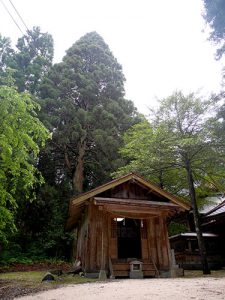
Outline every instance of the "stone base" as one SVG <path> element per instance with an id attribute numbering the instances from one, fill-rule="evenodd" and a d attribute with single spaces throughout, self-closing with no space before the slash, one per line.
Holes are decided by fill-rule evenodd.
<path id="1" fill-rule="evenodd" d="M 175 269 L 171 269 L 171 277 L 174 277 L 172 278 L 177 277 L 183 277 L 184 275 L 184 269 L 182 268 L 173 268 Z"/>
<path id="2" fill-rule="evenodd" d="M 141 271 L 130 271 L 129 276 L 131 279 L 142 279 L 143 277 L 143 272 Z"/>
<path id="3" fill-rule="evenodd" d="M 92 273 L 86 272 L 85 275 L 85 277 L 90 278 L 95 278 L 93 279 L 98 278 L 99 278 L 99 274 L 97 271 L 96 273 Z"/>
<path id="4" fill-rule="evenodd" d="M 159 274 L 159 278 L 171 278 L 171 271 L 170 270 L 168 271 L 160 271 Z"/>

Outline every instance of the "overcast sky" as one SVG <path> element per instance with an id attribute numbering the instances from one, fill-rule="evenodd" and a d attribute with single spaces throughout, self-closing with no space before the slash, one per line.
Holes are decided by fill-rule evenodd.
<path id="1" fill-rule="evenodd" d="M 102 36 L 119 62 L 123 67 L 124 74 L 126 78 L 126 97 L 132 100 L 142 113 L 148 114 L 147 107 L 157 105 L 157 98 L 169 96 L 174 90 L 181 89 L 186 93 L 194 91 L 198 91 L 202 94 L 206 95 L 213 91 L 219 91 L 221 80 L 221 63 L 214 60 L 215 49 L 207 40 L 207 35 L 204 31 L 205 25 L 202 15 L 203 5 L 201 0 L 66 0 L 62 1 L 44 0 L 33 1 L 29 0 L 12 0 L 28 27 L 40 26 L 42 31 L 52 33 L 55 44 L 55 62 L 60 62 L 66 50 L 77 40 L 87 32 L 96 31 Z M 21 33 L 10 18 L 0 2 L 0 31 L 2 35 L 10 37 L 14 44 Z M 25 28 L 14 12 L 8 0 L 0 0 L 5 3 L 25 33 Z"/>

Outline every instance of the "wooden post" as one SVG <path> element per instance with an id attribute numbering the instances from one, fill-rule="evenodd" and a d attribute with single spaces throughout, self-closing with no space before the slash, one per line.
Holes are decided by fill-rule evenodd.
<path id="1" fill-rule="evenodd" d="M 102 227 L 101 234 L 101 267 L 99 275 L 99 279 L 101 280 L 105 280 L 107 279 L 105 267 L 105 262 L 104 245 L 104 231 L 105 227 L 104 220 L 104 213 L 102 210 L 101 215 L 101 223 Z"/>

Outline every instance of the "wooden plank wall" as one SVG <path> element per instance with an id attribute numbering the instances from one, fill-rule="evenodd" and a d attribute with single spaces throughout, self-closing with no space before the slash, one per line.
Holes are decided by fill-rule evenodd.
<path id="1" fill-rule="evenodd" d="M 99 208 L 90 203 L 88 213 L 88 219 L 89 221 L 88 228 L 87 247 L 88 251 L 86 251 L 85 259 L 86 263 L 85 262 L 87 272 L 98 272 L 102 268 L 108 268 L 108 249 L 109 245 L 108 240 L 108 218 L 107 213 L 102 210 L 99 210 Z"/>
<path id="2" fill-rule="evenodd" d="M 108 213 L 100 209 L 91 203 L 88 207 L 88 211 L 85 215 L 81 223 L 78 231 L 77 250 L 77 257 L 81 257 L 83 266 L 86 272 L 97 272 L 102 268 L 107 270 L 108 268 L 109 256 L 113 259 L 118 257 L 116 224 Z M 151 258 L 159 270 L 170 270 L 170 250 L 166 222 L 166 218 L 162 216 L 159 217 L 154 217 L 143 221 L 143 228 L 141 228 L 141 235 L 142 257 L 143 259 L 147 259 Z"/>
<path id="3" fill-rule="evenodd" d="M 76 254 L 76 258 L 80 258 L 82 262 L 82 267 L 85 268 L 86 264 L 85 258 L 86 259 L 87 241 L 88 227 L 87 210 L 83 216 L 78 228 L 78 236 L 76 246 L 77 247 Z"/>
<path id="4" fill-rule="evenodd" d="M 148 244 L 149 254 L 153 261 L 156 265 L 159 270 L 169 270 L 170 268 L 170 252 L 168 236 L 166 223 L 166 219 L 162 216 L 158 217 L 156 217 L 146 220 L 147 224 Z"/>
<path id="5" fill-rule="evenodd" d="M 143 188 L 136 184 L 129 181 L 122 184 L 111 189 L 110 192 L 110 196 L 108 196 L 114 198 L 133 199 L 138 200 L 136 199 L 145 200 L 150 200 L 152 197 L 152 195 L 146 193 L 146 189 Z M 154 195 L 155 198 L 158 198 L 156 197 L 158 196 Z"/>

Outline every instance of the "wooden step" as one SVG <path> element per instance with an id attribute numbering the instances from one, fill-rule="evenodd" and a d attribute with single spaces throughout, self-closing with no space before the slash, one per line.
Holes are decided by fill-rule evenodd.
<path id="1" fill-rule="evenodd" d="M 143 273 L 144 277 L 156 277 L 157 273 L 156 274 L 156 270 L 150 270 L 144 271 L 143 269 Z"/>
<path id="2" fill-rule="evenodd" d="M 125 263 L 127 264 L 123 263 L 116 263 L 114 264 L 113 265 L 113 270 L 119 270 L 123 271 L 124 270 L 129 271 L 130 269 L 130 268 L 129 264 Z"/>
<path id="3" fill-rule="evenodd" d="M 130 264 L 124 260 L 117 260 L 113 259 L 112 262 L 113 275 L 116 277 L 129 277 L 130 271 Z M 155 268 L 153 263 L 148 260 L 140 260 L 143 262 L 142 267 L 143 275 L 146 276 L 152 277 L 156 277 L 157 273 L 157 271 Z"/>
<path id="4" fill-rule="evenodd" d="M 124 269 L 124 271 L 118 270 L 114 270 L 114 276 L 117 277 L 129 277 L 129 271 L 125 271 Z"/>
<path id="5" fill-rule="evenodd" d="M 149 270 L 155 270 L 155 268 L 153 264 L 151 263 L 145 264 L 147 263 L 143 263 L 142 268 L 143 272 L 145 269 L 146 271 Z"/>

